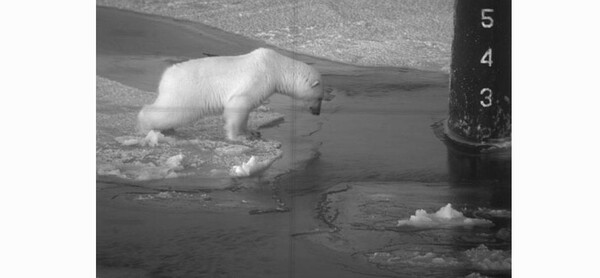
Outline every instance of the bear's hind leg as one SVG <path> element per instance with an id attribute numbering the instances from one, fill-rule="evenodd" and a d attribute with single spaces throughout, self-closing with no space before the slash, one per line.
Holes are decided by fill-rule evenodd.
<path id="1" fill-rule="evenodd" d="M 138 115 L 138 126 L 140 132 L 145 133 L 151 130 L 162 131 L 174 131 L 174 128 L 180 127 L 187 124 L 196 118 L 190 111 L 190 109 L 182 108 L 167 108 L 157 107 L 153 105 L 148 105 L 143 107 L 143 108 Z"/>

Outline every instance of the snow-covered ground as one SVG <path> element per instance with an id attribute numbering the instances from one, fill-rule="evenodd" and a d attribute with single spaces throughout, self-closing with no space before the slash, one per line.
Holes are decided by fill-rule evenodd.
<path id="1" fill-rule="evenodd" d="M 151 0 L 97 0 L 97 5 L 113 7 L 198 22 L 268 43 L 284 49 L 353 64 L 373 66 L 391 66 L 449 71 L 453 24 L 453 1 L 441 0 L 407 0 L 403 1 L 387 0 L 378 1 L 366 0 L 346 0 L 342 1 L 320 0 L 257 0 L 249 1 L 227 0 L 188 1 Z"/>

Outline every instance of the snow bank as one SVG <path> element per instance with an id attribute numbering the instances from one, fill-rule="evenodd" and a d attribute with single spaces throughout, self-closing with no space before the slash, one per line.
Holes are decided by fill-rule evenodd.
<path id="1" fill-rule="evenodd" d="M 491 221 L 483 219 L 471 218 L 466 217 L 460 212 L 452 208 L 451 204 L 448 204 L 434 213 L 428 213 L 422 209 L 417 210 L 416 213 L 407 220 L 399 220 L 397 226 L 410 226 L 423 227 L 446 226 L 475 226 L 479 225 L 484 226 L 492 226 L 493 224 Z"/>

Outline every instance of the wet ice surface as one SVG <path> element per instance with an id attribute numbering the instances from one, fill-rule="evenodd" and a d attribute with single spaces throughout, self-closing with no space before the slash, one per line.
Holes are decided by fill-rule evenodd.
<path id="1" fill-rule="evenodd" d="M 260 130 L 263 141 L 232 143 L 223 140 L 221 121 L 217 116 L 170 134 L 154 134 L 145 142 L 147 134 L 136 134 L 134 119 L 142 104 L 153 102 L 153 92 L 162 69 L 181 59 L 202 57 L 204 53 L 237 54 L 249 51 L 258 44 L 196 25 L 113 10 L 98 9 L 98 54 L 97 135 L 98 174 L 97 181 L 97 277 L 291 277 L 350 277 L 510 277 L 511 212 L 510 207 L 510 155 L 499 158 L 491 154 L 475 156 L 446 147 L 430 127 L 447 116 L 447 75 L 392 68 L 362 68 L 339 64 L 300 55 L 295 58 L 311 63 L 324 73 L 324 83 L 335 93 L 335 99 L 324 104 L 321 116 L 315 117 L 302 110 L 291 109 L 287 98 L 273 97 L 270 106 L 273 113 L 281 113 L 283 119 Z M 490 221 L 494 225 L 414 227 L 397 225 L 399 220 L 408 220 L 419 209 L 434 213 L 449 203 L 466 218 Z M 276 158 L 278 150 L 282 155 L 264 173 L 248 178 L 231 178 L 231 169 L 237 166 L 250 173 L 251 158 L 264 152 Z"/>
<path id="2" fill-rule="evenodd" d="M 495 276 L 510 275 L 511 264 L 510 245 L 510 229 L 506 222 L 494 215 L 479 213 L 485 209 L 467 206 L 459 212 L 449 204 L 443 205 L 444 200 L 457 199 L 452 185 L 444 183 L 397 182 L 350 182 L 340 184 L 329 189 L 324 195 L 318 207 L 319 215 L 328 228 L 336 232 L 326 233 L 315 233 L 304 235 L 306 239 L 327 246 L 331 249 L 361 257 L 370 263 L 399 275 L 409 275 L 443 277 L 465 276 L 472 272 Z M 414 207 L 442 207 L 435 212 L 427 213 L 420 209 L 414 216 Z"/>

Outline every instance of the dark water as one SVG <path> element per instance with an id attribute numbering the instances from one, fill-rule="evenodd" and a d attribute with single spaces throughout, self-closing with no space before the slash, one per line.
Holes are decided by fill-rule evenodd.
<path id="1" fill-rule="evenodd" d="M 149 187 L 97 179 L 97 271 L 99 277 L 411 277 L 419 276 L 454 277 L 476 272 L 494 276 L 507 276 L 511 272 L 485 271 L 465 263 L 442 268 L 429 265 L 385 266 L 368 262 L 365 254 L 404 244 L 414 250 L 458 254 L 481 243 L 477 240 L 463 241 L 477 233 L 493 234 L 502 228 L 510 228 L 510 220 L 498 221 L 495 228 L 486 230 L 440 229 L 405 232 L 391 229 L 382 234 L 372 225 L 360 231 L 351 229 L 336 232 L 322 218 L 324 194 L 332 187 L 349 182 L 396 184 L 393 193 L 410 213 L 419 208 L 433 210 L 448 202 L 469 209 L 483 208 L 510 210 L 510 153 L 473 155 L 447 147 L 439 135 L 439 124 L 448 114 L 448 75 L 397 68 L 378 68 L 358 67 L 281 51 L 320 69 L 323 74 L 323 81 L 337 96 L 325 104 L 320 118 L 292 108 L 286 97 L 273 97 L 272 104 L 275 110 L 286 114 L 286 121 L 277 127 L 263 130 L 263 136 L 283 142 L 285 154 L 273 167 L 279 169 L 294 169 L 272 180 L 251 179 L 243 182 L 253 184 L 236 190 L 220 192 L 186 189 L 185 195 L 177 195 L 151 202 L 140 202 L 140 196 L 150 196 L 160 192 Z M 154 91 L 162 70 L 176 61 L 212 55 L 234 55 L 248 52 L 264 44 L 199 24 L 97 7 L 97 74 L 146 91 Z M 198 199 L 201 194 L 215 194 L 233 202 L 225 209 L 206 209 Z M 282 206 L 290 210 L 280 213 L 253 214 L 241 204 L 249 200 L 268 206 Z M 306 145 L 317 155 L 308 160 L 296 161 L 293 154 L 308 151 Z M 492 244 L 497 249 L 510 250 L 510 240 Z M 422 244 L 411 236 L 416 234 L 433 238 Z M 341 245 L 331 237 L 347 243 Z M 408 218 L 403 214 L 396 217 Z"/>

